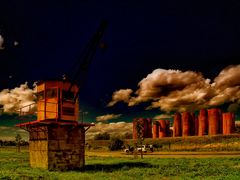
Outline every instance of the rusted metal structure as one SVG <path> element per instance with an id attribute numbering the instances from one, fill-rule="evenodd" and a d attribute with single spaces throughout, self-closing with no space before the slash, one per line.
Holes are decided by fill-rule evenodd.
<path id="1" fill-rule="evenodd" d="M 190 135 L 193 136 L 195 135 L 195 116 L 194 112 L 190 112 Z"/>
<path id="2" fill-rule="evenodd" d="M 152 138 L 154 139 L 159 138 L 159 122 L 158 121 L 154 121 L 153 123 L 152 134 Z"/>
<path id="3" fill-rule="evenodd" d="M 152 132 L 152 119 L 151 118 L 147 118 L 148 127 L 147 128 L 147 133 L 148 131 L 147 136 L 148 138 L 152 138 L 153 137 Z"/>
<path id="4" fill-rule="evenodd" d="M 177 113 L 174 114 L 174 118 L 173 129 L 173 135 L 174 137 L 178 137 L 182 135 L 182 131 L 181 118 L 181 114 L 177 112 Z"/>
<path id="5" fill-rule="evenodd" d="M 206 109 L 202 109 L 199 111 L 198 120 L 199 120 L 198 123 L 199 121 L 198 136 L 200 136 L 207 135 L 208 133 L 208 120 L 207 111 Z"/>
<path id="6" fill-rule="evenodd" d="M 222 114 L 223 120 L 223 134 L 226 135 L 234 133 L 235 129 L 235 123 L 234 114 L 230 112 L 226 112 L 228 113 L 224 113 Z"/>
<path id="7" fill-rule="evenodd" d="M 89 124 L 81 122 L 78 122 L 79 105 L 78 100 L 80 87 L 82 88 L 88 68 L 93 58 L 100 41 L 107 26 L 107 22 L 103 20 L 97 31 L 93 36 L 81 55 L 78 64 L 76 73 L 73 70 L 73 77 L 68 80 L 65 78 L 61 80 L 42 81 L 37 84 L 37 120 L 23 123 L 16 125 L 30 132 L 29 133 L 29 142 L 30 164 L 33 167 L 38 167 L 53 170 L 63 170 L 82 169 L 85 164 L 85 153 L 84 149 L 85 145 L 85 133 L 93 124 Z M 29 107 L 22 107 L 20 110 L 20 114 L 26 114 L 25 109 L 29 109 L 29 113 L 33 111 L 33 105 L 29 105 Z M 81 78 L 81 81 L 77 80 Z"/>
<path id="8" fill-rule="evenodd" d="M 159 124 L 159 138 L 167 137 L 169 132 L 169 122 L 168 124 L 167 120 L 158 120 Z"/>
<path id="9" fill-rule="evenodd" d="M 220 112 L 218 108 L 214 108 L 212 109 L 208 109 L 208 135 L 214 135 L 219 134 L 220 122 Z"/>
<path id="10" fill-rule="evenodd" d="M 135 118 L 133 121 L 133 139 L 137 139 L 137 123 L 140 123 L 143 128 L 143 138 L 152 138 L 152 119 L 150 118 Z"/>
<path id="11" fill-rule="evenodd" d="M 223 134 L 223 120 L 222 111 L 223 110 L 219 109 L 219 125 L 218 134 Z"/>
<path id="12" fill-rule="evenodd" d="M 67 91 L 70 84 L 70 82 L 60 81 L 45 81 L 37 84 L 37 120 L 16 125 L 30 132 L 29 133 L 29 143 L 30 163 L 31 167 L 38 167 L 53 170 L 59 170 L 80 169 L 84 167 L 85 157 L 84 151 L 85 139 L 85 131 L 94 124 L 86 124 L 78 122 L 78 112 L 79 110 L 78 101 L 73 101 L 74 97 L 78 91 L 78 88 L 75 84 L 70 92 Z M 20 109 L 26 108 L 25 106 Z"/>
<path id="13" fill-rule="evenodd" d="M 197 136 L 198 136 L 199 123 L 198 116 L 195 116 L 195 131 L 194 135 Z"/>
<path id="14" fill-rule="evenodd" d="M 190 131 L 191 125 L 190 127 L 191 123 L 190 122 L 191 116 L 189 112 L 182 112 L 181 116 L 182 118 L 182 134 L 183 138 L 185 136 L 190 136 Z"/>

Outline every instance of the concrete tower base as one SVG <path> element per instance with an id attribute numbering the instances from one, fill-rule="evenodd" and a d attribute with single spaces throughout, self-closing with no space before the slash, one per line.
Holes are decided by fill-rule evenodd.
<path id="1" fill-rule="evenodd" d="M 32 126 L 30 125 L 26 128 L 29 132 L 29 143 L 30 163 L 31 167 L 35 167 L 42 168 L 50 170 L 63 170 L 82 169 L 85 164 L 85 159 L 84 157 L 85 153 L 84 149 L 85 141 L 85 131 L 84 126 L 78 125 L 79 126 L 71 125 L 57 125 L 47 124 L 49 125 Z"/>

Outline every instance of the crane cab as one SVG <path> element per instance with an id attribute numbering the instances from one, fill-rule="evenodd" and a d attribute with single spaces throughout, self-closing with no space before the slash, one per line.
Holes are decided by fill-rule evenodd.
<path id="1" fill-rule="evenodd" d="M 79 92 L 79 87 L 76 85 L 71 85 L 71 83 L 67 81 L 43 81 L 38 83 L 37 84 L 37 121 L 77 121 L 79 116 L 79 105 L 78 100 L 75 100 L 78 92 Z"/>

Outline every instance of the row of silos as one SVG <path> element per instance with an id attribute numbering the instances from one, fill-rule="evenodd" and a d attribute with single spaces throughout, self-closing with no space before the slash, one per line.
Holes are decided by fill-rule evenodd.
<path id="1" fill-rule="evenodd" d="M 142 128 L 143 134 L 143 138 L 159 138 L 168 137 L 170 134 L 170 121 L 168 120 L 155 120 L 152 125 L 152 119 L 150 118 L 135 118 L 133 121 L 133 139 L 137 139 L 137 124 L 139 123 L 143 129 Z"/>
<path id="2" fill-rule="evenodd" d="M 203 109 L 199 111 L 199 115 L 197 116 L 196 117 L 194 113 L 187 112 L 179 113 L 175 113 L 174 117 L 173 134 L 174 137 L 183 136 L 199 136 L 208 135 L 225 134 L 223 135 L 234 133 L 235 127 L 234 114 L 229 112 L 225 113 L 222 113 L 220 109 L 216 108 L 212 108 L 214 109 Z"/>
<path id="3" fill-rule="evenodd" d="M 152 138 L 152 119 L 150 118 L 135 118 L 133 121 L 133 139 L 137 139 L 137 125 L 138 123 L 142 125 L 140 126 L 144 129 L 142 129 L 143 133 L 143 138 Z"/>
<path id="4" fill-rule="evenodd" d="M 152 138 L 159 138 L 168 137 L 170 133 L 170 121 L 168 120 L 155 120 L 153 124 L 152 134 Z"/>

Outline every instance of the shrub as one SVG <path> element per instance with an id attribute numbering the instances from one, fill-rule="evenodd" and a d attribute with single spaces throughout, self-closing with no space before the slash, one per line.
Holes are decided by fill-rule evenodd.
<path id="1" fill-rule="evenodd" d="M 124 144 L 124 143 L 121 139 L 117 138 L 112 138 L 110 142 L 108 148 L 109 146 L 109 150 L 114 151 L 114 150 L 118 150 L 122 149 L 122 148 Z"/>
<path id="2" fill-rule="evenodd" d="M 123 134 L 122 137 L 124 139 L 132 139 L 133 135 L 132 133 L 127 132 Z"/>
<path id="3" fill-rule="evenodd" d="M 94 136 L 94 140 L 109 140 L 110 138 L 110 134 L 106 132 L 102 133 L 99 133 Z"/>

